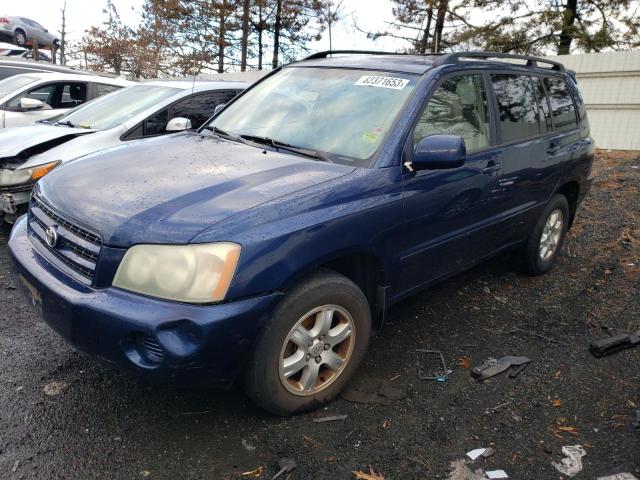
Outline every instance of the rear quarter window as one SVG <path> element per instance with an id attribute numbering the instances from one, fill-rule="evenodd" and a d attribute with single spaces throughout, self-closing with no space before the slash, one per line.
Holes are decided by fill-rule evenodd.
<path id="1" fill-rule="evenodd" d="M 577 127 L 577 120 L 575 106 L 569 89 L 567 84 L 563 79 L 547 77 L 543 80 L 546 88 L 550 105 L 554 128 L 555 131 L 562 131 L 571 130 Z"/>

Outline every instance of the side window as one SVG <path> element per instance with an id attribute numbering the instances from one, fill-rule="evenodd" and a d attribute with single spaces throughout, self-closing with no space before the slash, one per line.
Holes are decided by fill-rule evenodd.
<path id="1" fill-rule="evenodd" d="M 562 131 L 574 129 L 577 125 L 577 121 L 575 109 L 571 95 L 567 85 L 564 80 L 560 79 L 547 77 L 544 82 L 548 95 L 551 108 L 554 129 L 557 131 Z"/>
<path id="2" fill-rule="evenodd" d="M 62 92 L 58 106 L 54 106 L 54 108 L 73 108 L 85 102 L 86 100 L 86 95 L 87 91 L 86 84 L 80 83 L 74 83 L 70 84 L 64 84 L 62 87 Z"/>
<path id="3" fill-rule="evenodd" d="M 537 97 L 530 77 L 525 75 L 503 74 L 491 75 L 492 84 L 496 95 L 499 122 L 503 143 L 507 143 L 537 135 L 541 132 L 539 120 Z"/>
<path id="4" fill-rule="evenodd" d="M 96 88 L 97 96 L 99 97 L 103 95 L 107 94 L 120 89 L 120 87 L 114 85 L 100 84 L 96 84 Z"/>
<path id="5" fill-rule="evenodd" d="M 540 111 L 540 120 L 543 133 L 544 132 L 550 132 L 553 130 L 548 100 L 541 78 L 537 77 L 531 77 L 534 84 L 534 88 L 537 92 L 538 104 Z"/>
<path id="6" fill-rule="evenodd" d="M 183 117 L 191 119 L 193 129 L 199 128 L 206 120 L 212 116 L 215 108 L 219 104 L 226 103 L 235 96 L 235 91 L 231 90 L 226 91 L 207 92 L 188 97 L 181 100 L 155 114 L 144 121 L 144 136 L 156 135 L 165 133 L 166 126 L 169 120 L 176 117 Z"/>
<path id="7" fill-rule="evenodd" d="M 9 110 L 20 110 L 21 108 L 20 102 L 21 98 L 28 98 L 40 100 L 53 109 L 54 98 L 55 99 L 56 84 L 49 84 L 47 85 L 38 87 L 14 97 L 13 99 L 9 101 L 7 106 Z"/>
<path id="8" fill-rule="evenodd" d="M 464 138 L 468 154 L 488 146 L 490 138 L 490 127 L 487 97 L 482 75 L 473 75 L 457 76 L 446 80 L 437 87 L 419 118 L 413 132 L 414 147 L 421 140 L 429 135 L 442 134 L 459 135 Z"/>

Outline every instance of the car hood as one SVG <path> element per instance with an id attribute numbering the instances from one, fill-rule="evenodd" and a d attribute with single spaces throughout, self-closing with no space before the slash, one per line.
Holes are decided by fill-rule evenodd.
<path id="1" fill-rule="evenodd" d="M 308 159 L 294 155 L 269 151 L 206 134 L 186 133 L 132 142 L 75 160 L 57 168 L 39 182 L 38 189 L 44 200 L 61 213 L 100 233 L 105 244 L 114 247 L 126 247 L 138 243 L 187 243 L 202 230 L 237 213 L 305 188 L 334 179 L 352 172 L 354 168 Z"/>
<path id="2" fill-rule="evenodd" d="M 39 154 L 64 143 L 79 136 L 89 134 L 96 131 L 94 130 L 42 124 L 31 125 L 0 130 L 0 165 L 9 161 L 13 163 L 17 160 L 23 161 L 34 155 Z"/>

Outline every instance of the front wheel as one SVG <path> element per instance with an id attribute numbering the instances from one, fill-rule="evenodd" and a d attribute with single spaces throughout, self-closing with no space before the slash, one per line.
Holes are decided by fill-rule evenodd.
<path id="1" fill-rule="evenodd" d="M 567 230 L 570 211 L 567 199 L 564 195 L 558 194 L 552 198 L 543 212 L 521 252 L 521 264 L 524 271 L 531 275 L 540 275 L 546 273 L 552 266 L 563 244 Z"/>
<path id="2" fill-rule="evenodd" d="M 350 279 L 331 271 L 322 271 L 307 280 L 287 294 L 275 311 L 255 350 L 245 375 L 245 391 L 259 405 L 276 415 L 288 415 L 319 407 L 334 398 L 341 390 L 358 367 L 367 349 L 371 328 L 371 319 L 369 305 L 362 291 Z"/>

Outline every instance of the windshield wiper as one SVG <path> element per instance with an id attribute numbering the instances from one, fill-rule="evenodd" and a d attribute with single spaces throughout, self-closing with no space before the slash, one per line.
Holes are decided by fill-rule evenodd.
<path id="1" fill-rule="evenodd" d="M 304 156 L 331 163 L 333 162 L 325 155 L 315 150 L 299 147 L 267 137 L 243 134 L 238 136 L 241 138 L 256 143 L 268 145 L 278 150 L 284 150 Z"/>
<path id="2" fill-rule="evenodd" d="M 70 127 L 75 128 L 80 128 L 79 126 L 67 120 L 68 121 L 58 121 L 53 124 L 56 125 L 61 125 Z M 81 127 L 84 128 L 88 128 L 86 127 Z"/>

